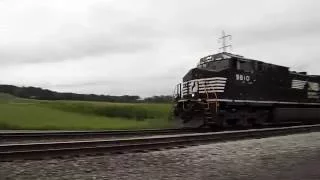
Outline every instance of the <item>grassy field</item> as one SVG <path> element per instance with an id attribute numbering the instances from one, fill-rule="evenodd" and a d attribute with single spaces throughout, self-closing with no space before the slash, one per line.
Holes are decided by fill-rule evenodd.
<path id="1" fill-rule="evenodd" d="M 17 98 L 13 96 L 5 94 L 0 94 L 0 129 L 31 129 L 44 130 L 48 129 L 53 130 L 76 130 L 99 129 L 135 129 L 158 128 L 167 128 L 171 127 L 170 114 L 171 104 L 165 104 L 121 103 L 90 102 L 76 101 L 49 101 L 29 100 Z"/>

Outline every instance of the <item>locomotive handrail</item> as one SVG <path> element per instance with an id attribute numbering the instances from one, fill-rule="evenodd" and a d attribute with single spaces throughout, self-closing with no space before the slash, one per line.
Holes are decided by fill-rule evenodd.
<path id="1" fill-rule="evenodd" d="M 216 104 L 216 107 L 215 105 L 216 110 L 216 114 L 218 112 L 218 108 L 219 104 L 218 101 L 218 97 L 215 91 L 213 91 L 214 95 L 215 95 L 216 101 L 215 100 Z"/>
<path id="2" fill-rule="evenodd" d="M 183 96 L 183 90 L 182 83 L 179 83 L 179 93 L 181 99 Z"/>
<path id="3" fill-rule="evenodd" d="M 190 82 L 185 83 L 187 84 L 187 95 L 191 94 L 190 93 L 189 90 L 190 92 L 190 88 L 189 85 L 190 87 Z"/>
<path id="4" fill-rule="evenodd" d="M 215 90 L 212 91 L 215 97 L 215 111 L 217 114 L 218 110 L 218 105 L 219 107 L 217 92 L 216 94 Z M 207 85 L 207 81 L 204 81 L 204 87 L 207 97 L 207 99 L 209 99 L 209 95 L 207 90 L 207 86 L 205 85 Z M 208 105 L 208 109 L 209 107 L 209 103 L 207 103 Z"/>
<path id="5" fill-rule="evenodd" d="M 207 86 L 205 85 L 207 85 L 207 81 L 205 79 L 204 83 L 204 87 L 206 95 L 207 95 L 207 99 L 209 99 L 209 95 L 207 90 Z M 209 108 L 209 103 L 208 106 Z"/>
<path id="6" fill-rule="evenodd" d="M 209 95 L 207 90 L 207 86 L 205 85 L 207 85 L 207 81 L 204 81 L 204 86 L 205 92 L 207 96 L 207 99 L 209 99 Z M 208 110 L 210 108 L 210 104 L 206 99 L 207 105 Z"/>
<path id="7" fill-rule="evenodd" d="M 182 99 L 182 96 L 181 83 L 178 83 L 175 87 L 173 91 L 173 100 L 177 98 L 174 96 L 178 96 L 176 97 L 180 99 L 181 97 Z"/>

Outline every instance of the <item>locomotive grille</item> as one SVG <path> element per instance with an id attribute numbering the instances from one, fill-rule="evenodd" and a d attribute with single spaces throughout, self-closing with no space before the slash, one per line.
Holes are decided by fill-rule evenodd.
<path id="1" fill-rule="evenodd" d="M 299 80 L 294 80 L 296 79 L 292 80 L 292 83 L 291 88 L 298 89 L 304 89 L 305 85 L 306 85 L 307 81 Z"/>
<path id="2" fill-rule="evenodd" d="M 227 78 L 221 77 L 211 77 L 213 78 L 209 78 L 197 79 L 191 80 L 183 83 L 183 95 L 186 95 L 194 93 L 211 93 L 215 92 L 218 93 L 222 93 L 224 92 L 227 80 Z"/>

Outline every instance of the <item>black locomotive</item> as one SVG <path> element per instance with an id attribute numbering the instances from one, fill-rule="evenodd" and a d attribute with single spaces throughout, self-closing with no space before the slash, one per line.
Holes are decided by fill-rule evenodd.
<path id="1" fill-rule="evenodd" d="M 201 58 L 196 68 L 191 69 L 183 78 L 183 83 L 177 85 L 175 93 L 175 100 L 174 115 L 181 126 L 186 127 L 219 126 L 219 127 L 240 126 L 251 126 L 287 122 L 299 122 L 308 123 L 320 121 L 320 76 L 316 75 L 309 75 L 305 72 L 297 72 L 291 71 L 286 67 L 246 58 L 242 56 L 224 52 Z"/>

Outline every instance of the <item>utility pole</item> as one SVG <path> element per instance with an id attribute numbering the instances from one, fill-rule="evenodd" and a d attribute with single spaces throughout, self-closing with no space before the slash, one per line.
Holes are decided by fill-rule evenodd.
<path id="1" fill-rule="evenodd" d="M 231 51 L 232 48 L 231 42 L 228 44 L 228 39 L 231 41 L 232 37 L 231 35 L 226 35 L 225 31 L 222 31 L 222 37 L 219 38 L 219 41 L 221 41 L 222 47 L 218 48 L 223 52 L 227 52 L 227 48 L 230 48 Z"/>

